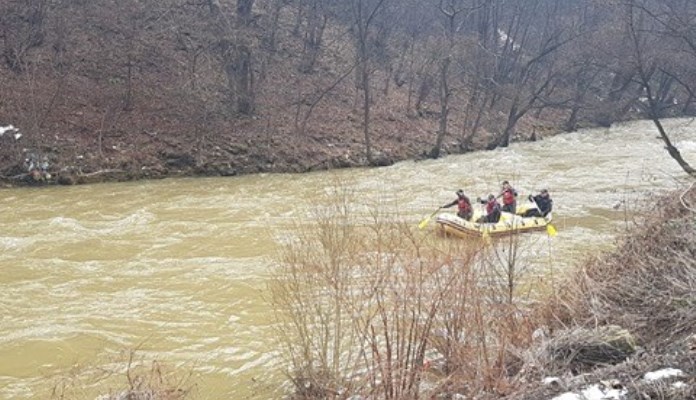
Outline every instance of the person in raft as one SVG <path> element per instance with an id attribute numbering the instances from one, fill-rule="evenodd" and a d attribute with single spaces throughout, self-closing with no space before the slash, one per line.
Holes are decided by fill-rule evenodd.
<path id="1" fill-rule="evenodd" d="M 514 214 L 515 214 L 516 210 L 516 202 L 517 192 L 510 184 L 507 180 L 502 182 L 502 186 L 501 193 L 497 196 L 498 198 L 502 197 L 502 211 L 508 212 Z"/>
<path id="2" fill-rule="evenodd" d="M 457 198 L 453 201 L 443 206 L 442 208 L 448 208 L 458 204 L 458 210 L 457 215 L 462 218 L 468 221 L 472 218 L 473 214 L 473 209 L 469 199 L 461 189 L 456 192 Z"/>
<path id="3" fill-rule="evenodd" d="M 501 207 L 496 198 L 493 194 L 489 194 L 487 200 L 478 199 L 481 204 L 486 204 L 486 215 L 481 217 L 476 221 L 479 223 L 496 223 L 500 220 L 501 214 Z"/>
<path id="4" fill-rule="evenodd" d="M 528 210 L 524 213 L 523 217 L 544 217 L 548 215 L 552 210 L 553 202 L 547 189 L 542 189 L 538 195 L 534 196 L 530 195 L 528 199 L 536 204 L 537 208 L 533 208 Z"/>

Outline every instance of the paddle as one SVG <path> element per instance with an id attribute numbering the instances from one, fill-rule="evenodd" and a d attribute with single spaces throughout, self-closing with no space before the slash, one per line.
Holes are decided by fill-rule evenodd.
<path id="1" fill-rule="evenodd" d="M 434 212 L 427 217 L 422 220 L 418 225 L 418 228 L 421 229 L 425 228 L 425 227 L 429 222 L 442 208 L 443 207 L 438 207 Z"/>
<path id="2" fill-rule="evenodd" d="M 551 237 L 553 237 L 557 235 L 557 231 L 553 225 L 549 222 L 547 222 L 546 227 L 547 234 Z M 541 210 L 538 205 L 534 199 L 533 195 L 530 199 L 539 212 L 541 214 Z"/>

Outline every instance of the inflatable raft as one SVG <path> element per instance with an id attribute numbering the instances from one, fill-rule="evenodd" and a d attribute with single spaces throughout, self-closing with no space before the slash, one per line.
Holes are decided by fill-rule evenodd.
<path id="1" fill-rule="evenodd" d="M 503 212 L 499 223 L 480 223 L 474 222 L 482 215 L 478 214 L 473 215 L 472 221 L 465 220 L 452 213 L 445 213 L 438 215 L 436 221 L 437 227 L 439 232 L 447 236 L 453 235 L 454 236 L 464 237 L 479 236 L 477 237 L 489 236 L 493 237 L 521 233 L 546 230 L 551 228 L 552 212 L 545 217 L 523 217 L 519 215 Z"/>

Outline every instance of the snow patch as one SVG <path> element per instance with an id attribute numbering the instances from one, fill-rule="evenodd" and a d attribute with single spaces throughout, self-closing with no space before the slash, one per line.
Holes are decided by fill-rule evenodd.
<path id="1" fill-rule="evenodd" d="M 0 137 L 2 137 L 5 133 L 5 132 L 18 130 L 12 125 L 10 125 L 3 127 L 4 126 L 0 126 Z"/>
<path id="2" fill-rule="evenodd" d="M 560 385 L 561 383 L 561 382 L 560 378 L 556 377 L 545 377 L 542 382 L 543 382 L 544 385 Z"/>
<path id="3" fill-rule="evenodd" d="M 672 377 L 680 377 L 685 375 L 682 370 L 671 368 L 665 368 L 660 370 L 649 372 L 644 375 L 644 379 L 647 381 L 655 381 L 664 379 Z"/>
<path id="4" fill-rule="evenodd" d="M 580 395 L 570 392 L 568 392 L 553 398 L 552 400 L 583 400 Z"/>
<path id="5" fill-rule="evenodd" d="M 551 400 L 620 400 L 624 399 L 627 393 L 627 389 L 605 389 L 596 384 L 585 389 L 579 394 L 571 392 L 568 392 L 554 398 Z"/>

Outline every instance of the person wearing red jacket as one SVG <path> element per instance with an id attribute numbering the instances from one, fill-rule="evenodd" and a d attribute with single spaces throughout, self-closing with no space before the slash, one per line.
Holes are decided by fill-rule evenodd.
<path id="1" fill-rule="evenodd" d="M 496 223 L 500 220 L 501 214 L 501 209 L 500 205 L 493 194 L 489 194 L 488 199 L 484 200 L 478 199 L 482 204 L 486 204 L 486 215 L 481 217 L 476 221 L 479 223 Z"/>
<path id="2" fill-rule="evenodd" d="M 458 205 L 458 210 L 457 215 L 462 218 L 468 221 L 470 220 L 473 214 L 473 209 L 469 199 L 464 193 L 461 189 L 456 192 L 458 198 L 442 207 L 443 208 L 448 208 L 455 205 Z"/>
<path id="3" fill-rule="evenodd" d="M 510 184 L 507 180 L 502 182 L 502 188 L 501 193 L 497 196 L 498 198 L 502 197 L 502 211 L 508 212 L 514 214 L 515 214 L 516 210 L 516 202 L 517 192 Z"/>

